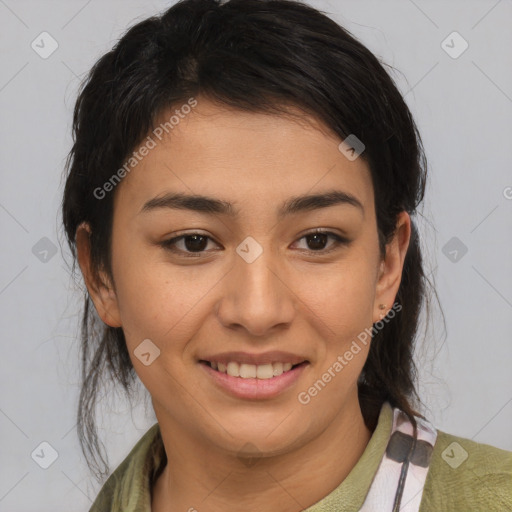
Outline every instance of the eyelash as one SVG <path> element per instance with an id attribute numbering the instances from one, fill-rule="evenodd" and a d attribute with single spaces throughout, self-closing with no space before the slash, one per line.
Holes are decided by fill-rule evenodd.
<path id="1" fill-rule="evenodd" d="M 334 239 L 335 242 L 331 248 L 326 250 L 299 250 L 302 252 L 306 252 L 321 256 L 326 255 L 340 248 L 340 246 L 348 246 L 351 241 L 330 231 L 318 230 L 312 231 L 314 232 L 307 233 L 298 239 L 299 240 L 318 234 L 328 235 L 330 238 Z M 212 240 L 212 238 L 201 233 L 189 233 L 164 241 L 159 244 L 161 246 L 166 250 L 182 256 L 195 258 L 200 257 L 207 251 L 189 252 L 178 249 L 174 247 L 177 242 L 188 237 L 197 235 Z"/>

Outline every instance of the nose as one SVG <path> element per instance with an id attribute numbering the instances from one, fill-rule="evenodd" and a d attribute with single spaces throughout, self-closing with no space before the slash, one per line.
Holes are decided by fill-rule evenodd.
<path id="1" fill-rule="evenodd" d="M 220 322 L 226 327 L 232 329 L 244 329 L 250 334 L 256 336 L 264 336 L 279 327 L 283 327 L 290 324 L 295 313 L 296 298 L 293 293 L 291 279 L 279 264 L 278 259 L 268 250 L 263 250 L 260 256 L 250 263 L 236 253 L 232 270 L 224 281 L 224 287 L 217 308 L 217 314 Z"/>

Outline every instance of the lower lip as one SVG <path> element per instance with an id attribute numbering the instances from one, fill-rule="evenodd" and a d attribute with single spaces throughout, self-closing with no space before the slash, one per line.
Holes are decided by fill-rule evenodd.
<path id="1" fill-rule="evenodd" d="M 246 378 L 234 377 L 224 373 L 215 370 L 206 363 L 200 363 L 200 365 L 212 378 L 217 385 L 225 391 L 238 398 L 247 399 L 267 399 L 275 397 L 289 388 L 297 381 L 304 370 L 309 363 L 305 362 L 278 376 L 268 379 Z"/>

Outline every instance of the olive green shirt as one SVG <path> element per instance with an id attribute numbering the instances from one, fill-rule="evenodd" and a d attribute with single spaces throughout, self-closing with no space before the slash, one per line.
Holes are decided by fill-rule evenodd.
<path id="1" fill-rule="evenodd" d="M 419 512 L 497 512 L 512 511 L 512 452 L 451 435 L 438 430 L 438 434 L 424 488 Z M 101 489 L 89 512 L 151 512 L 151 494 L 154 483 L 163 470 L 167 461 L 158 423 L 155 423 L 143 436 L 124 460 L 110 476 Z M 360 459 L 345 479 L 325 497 L 302 512 L 357 512 L 361 507 L 386 449 L 392 427 L 393 409 L 385 402 L 380 413 L 377 426 Z"/>

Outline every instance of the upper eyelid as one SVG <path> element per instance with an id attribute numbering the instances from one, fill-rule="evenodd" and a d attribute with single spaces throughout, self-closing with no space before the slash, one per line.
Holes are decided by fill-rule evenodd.
<path id="1" fill-rule="evenodd" d="M 329 230 L 329 228 L 321 229 L 323 228 L 316 228 L 312 231 L 306 232 L 297 238 L 296 240 L 299 240 L 307 236 L 318 234 L 324 234 L 333 236 L 337 236 L 343 239 L 348 238 L 341 234 L 339 234 Z M 203 236 L 215 242 L 214 238 L 207 234 L 195 231 L 191 232 L 187 232 L 174 236 L 170 239 L 164 240 L 164 243 L 167 242 L 175 241 L 188 236 L 198 235 Z"/>

